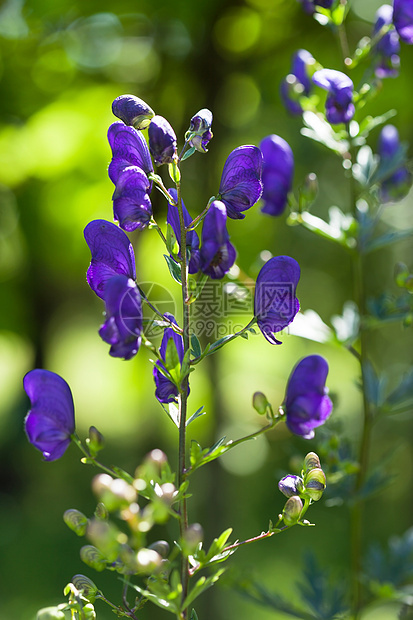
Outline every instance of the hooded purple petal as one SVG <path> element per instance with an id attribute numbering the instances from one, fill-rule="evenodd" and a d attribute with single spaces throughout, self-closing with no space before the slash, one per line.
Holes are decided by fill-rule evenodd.
<path id="1" fill-rule="evenodd" d="M 300 115 L 303 111 L 299 101 L 299 95 L 309 96 L 313 86 L 312 82 L 310 78 L 309 67 L 314 65 L 315 61 L 311 54 L 306 50 L 300 48 L 293 56 L 291 73 L 282 81 L 280 89 L 282 100 L 288 111 L 294 115 Z"/>
<path id="2" fill-rule="evenodd" d="M 147 227 L 152 215 L 152 205 L 148 193 L 150 190 L 150 184 L 146 175 L 141 168 L 135 166 L 131 166 L 124 169 L 117 181 L 116 188 L 112 197 L 114 214 L 114 219 L 118 221 L 121 228 L 129 232 L 139 228 L 141 230 Z"/>
<path id="3" fill-rule="evenodd" d="M 393 5 L 393 22 L 400 37 L 406 44 L 413 44 L 413 4 L 412 0 L 394 0 Z"/>
<path id="4" fill-rule="evenodd" d="M 219 196 L 226 207 L 228 216 L 234 219 L 243 219 L 245 216 L 242 212 L 253 206 L 261 196 L 262 190 L 261 173 L 262 175 L 262 158 L 261 151 L 255 146 L 247 145 L 238 147 L 230 153 L 224 165 L 219 190 Z"/>
<path id="5" fill-rule="evenodd" d="M 115 276 L 108 280 L 105 287 L 104 298 L 106 309 L 106 320 L 99 330 L 99 334 L 104 341 L 112 346 L 109 352 L 110 356 L 123 358 L 127 360 L 133 357 L 137 353 L 141 343 L 142 321 L 142 314 L 140 294 L 134 281 L 123 275 Z"/>
<path id="6" fill-rule="evenodd" d="M 75 430 L 74 407 L 72 395 L 68 384 L 58 375 L 47 370 L 35 369 L 26 374 L 23 381 L 24 388 L 31 402 L 31 408 L 25 419 L 25 429 L 29 440 L 38 450 L 42 451 L 45 460 L 52 461 L 61 457 L 70 443 L 71 437 Z"/>
<path id="7" fill-rule="evenodd" d="M 274 334 L 282 330 L 292 322 L 299 309 L 299 302 L 296 296 L 296 289 L 300 276 L 300 267 L 296 260 L 287 256 L 280 256 L 272 258 L 264 264 L 258 275 L 255 288 L 254 303 L 254 315 L 257 319 L 258 326 L 266 339 L 272 344 L 282 344 L 275 338 Z"/>
<path id="8" fill-rule="evenodd" d="M 109 166 L 108 173 L 111 180 L 116 185 L 120 175 L 126 167 L 132 166 L 136 166 L 140 168 L 147 174 L 153 172 L 153 167 L 147 143 L 142 133 L 132 127 L 128 126 L 118 120 L 110 126 L 108 132 L 108 139 L 112 152 L 112 160 Z"/>
<path id="9" fill-rule="evenodd" d="M 149 141 L 149 148 L 156 165 L 168 164 L 173 162 L 173 158 L 176 153 L 177 142 L 175 132 L 167 120 L 161 116 L 157 115 L 151 119 L 148 131 Z"/>
<path id="10" fill-rule="evenodd" d="M 291 497 L 295 495 L 299 495 L 304 489 L 304 484 L 302 478 L 296 475 L 291 474 L 284 477 L 279 481 L 278 486 L 279 490 L 287 497 Z"/>
<path id="11" fill-rule="evenodd" d="M 114 115 L 122 120 L 127 125 L 131 125 L 138 129 L 143 129 L 148 126 L 150 120 L 155 114 L 153 110 L 141 99 L 133 95 L 127 94 L 117 97 L 112 104 L 112 111 Z"/>
<path id="12" fill-rule="evenodd" d="M 275 216 L 280 215 L 284 210 L 287 204 L 288 194 L 291 190 L 294 170 L 294 160 L 292 150 L 286 141 L 277 135 L 273 134 L 263 139 L 260 145 L 263 157 L 263 168 L 262 177 L 263 189 L 262 198 L 264 202 L 262 212 Z"/>
<path id="13" fill-rule="evenodd" d="M 322 69 L 315 72 L 312 78 L 315 84 L 328 91 L 326 103 L 326 118 L 332 124 L 347 123 L 353 118 L 355 111 L 355 107 L 353 103 L 353 82 L 347 75 L 339 71 L 330 69 Z"/>
<path id="14" fill-rule="evenodd" d="M 195 134 L 190 141 L 190 145 L 200 152 L 207 152 L 207 146 L 213 135 L 211 128 L 213 117 L 212 112 L 208 109 L 204 108 L 191 118 L 188 134 Z"/>
<path id="15" fill-rule="evenodd" d="M 380 198 L 382 203 L 393 202 L 400 200 L 406 196 L 411 186 L 411 175 L 406 166 L 402 165 L 398 169 L 393 171 L 389 176 L 382 181 L 380 188 Z M 400 147 L 399 134 L 395 126 L 389 124 L 384 126 L 380 133 L 378 141 L 378 151 L 381 163 L 384 164 L 388 163 L 389 167 L 391 168 L 392 159 L 396 157 Z"/>
<path id="16" fill-rule="evenodd" d="M 229 240 L 229 235 L 226 227 L 227 213 L 224 203 L 220 201 L 213 201 L 210 206 L 204 219 L 201 240 L 201 271 L 213 279 L 221 279 L 228 272 L 235 262 L 236 254 L 236 250 Z"/>
<path id="17" fill-rule="evenodd" d="M 158 361 L 154 367 L 153 374 L 156 386 L 155 395 L 159 402 L 164 403 L 168 403 L 174 401 L 177 397 L 179 392 L 175 384 L 162 374 L 159 369 L 163 365 Z M 159 352 L 163 360 L 165 360 L 166 350 L 170 337 L 174 341 L 180 362 L 182 362 L 184 355 L 183 339 L 181 335 L 177 333 L 171 328 L 165 328 Z M 172 321 L 176 326 L 177 324 L 175 317 L 169 313 L 165 313 L 165 317 Z M 189 393 L 189 385 L 188 387 L 188 395 Z"/>
<path id="18" fill-rule="evenodd" d="M 200 259 L 199 242 L 199 238 L 195 230 L 186 232 L 186 245 L 190 252 L 189 267 L 189 274 L 196 274 L 199 270 Z M 180 223 L 178 207 L 173 204 L 168 203 L 167 223 L 171 225 L 180 248 L 180 237 L 181 239 Z M 182 203 L 185 227 L 187 226 L 193 221 L 183 202 Z M 173 189 L 168 190 L 174 200 L 177 201 L 177 190 L 172 188 Z"/>
<path id="19" fill-rule="evenodd" d="M 284 405 L 287 427 L 295 434 L 300 435 L 307 439 L 311 439 L 314 435 L 313 429 L 323 424 L 332 412 L 332 402 L 328 396 L 325 384 L 329 368 L 327 362 L 322 356 L 312 355 L 304 358 L 295 367 L 288 381 Z"/>
<path id="20" fill-rule="evenodd" d="M 125 275 L 134 280 L 136 279 L 135 264 L 135 258 L 133 248 L 127 236 L 119 227 L 112 223 L 104 220 L 94 220 L 87 225 L 84 230 L 84 236 L 92 255 L 92 259 L 87 272 L 87 281 L 92 290 L 102 299 L 104 295 L 104 291 L 107 280 L 115 275 Z"/>

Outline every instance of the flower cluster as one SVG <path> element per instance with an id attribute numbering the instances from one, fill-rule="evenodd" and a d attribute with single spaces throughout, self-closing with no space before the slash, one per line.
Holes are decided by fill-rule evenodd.
<path id="1" fill-rule="evenodd" d="M 384 3 L 377 11 L 375 17 L 375 21 L 372 34 L 372 38 L 378 35 L 383 28 L 390 27 L 380 39 L 374 48 L 374 52 L 376 57 L 375 64 L 375 74 L 378 78 L 397 77 L 400 60 L 399 55 L 400 47 L 399 36 L 393 24 L 393 7 Z"/>
<path id="2" fill-rule="evenodd" d="M 289 112 L 294 115 L 298 115 L 302 114 L 303 110 L 300 100 L 301 96 L 309 97 L 313 86 L 311 79 L 311 75 L 314 70 L 315 60 L 307 50 L 300 49 L 293 55 L 291 71 L 281 83 L 280 92 L 283 103 Z"/>

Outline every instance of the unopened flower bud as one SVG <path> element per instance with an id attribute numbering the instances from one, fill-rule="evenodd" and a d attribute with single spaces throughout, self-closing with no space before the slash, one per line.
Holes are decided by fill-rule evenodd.
<path id="1" fill-rule="evenodd" d="M 90 603 L 85 604 L 82 609 L 83 616 L 85 620 L 95 620 L 96 618 L 96 613 L 92 604 Z"/>
<path id="2" fill-rule="evenodd" d="M 92 604 L 95 600 L 97 592 L 98 594 L 98 589 L 94 582 L 86 576 L 81 574 L 73 575 L 72 582 L 74 586 L 75 586 L 77 590 L 81 591 L 84 597 L 87 598 Z"/>
<path id="3" fill-rule="evenodd" d="M 65 620 L 65 614 L 57 607 L 49 607 L 41 609 L 37 613 L 36 620 Z"/>
<path id="4" fill-rule="evenodd" d="M 159 487 L 159 497 L 168 504 L 171 504 L 176 494 L 176 487 L 171 483 L 165 483 Z"/>
<path id="5" fill-rule="evenodd" d="M 404 288 L 405 287 L 406 279 L 409 277 L 410 273 L 408 268 L 407 265 L 402 262 L 397 262 L 394 269 L 394 273 L 395 279 L 397 286 Z"/>
<path id="6" fill-rule="evenodd" d="M 184 533 L 182 543 L 185 552 L 189 555 L 194 553 L 203 539 L 204 534 L 201 525 L 197 523 L 189 525 L 189 526 Z"/>
<path id="7" fill-rule="evenodd" d="M 291 497 L 295 495 L 299 495 L 304 489 L 304 485 L 303 481 L 299 476 L 293 475 L 287 475 L 279 481 L 278 486 L 280 491 L 287 497 Z"/>
<path id="8" fill-rule="evenodd" d="M 261 392 L 255 392 L 253 396 L 252 404 L 254 409 L 261 415 L 263 415 L 266 413 L 268 405 L 269 405 L 268 401 L 265 395 Z"/>
<path id="9" fill-rule="evenodd" d="M 301 195 L 304 199 L 307 204 L 312 204 L 315 200 L 317 196 L 318 192 L 318 181 L 317 177 L 315 173 L 309 173 L 305 178 L 304 183 L 301 189 Z"/>
<path id="10" fill-rule="evenodd" d="M 154 572 L 161 567 L 162 561 L 161 555 L 152 549 L 147 548 L 143 548 L 138 551 L 136 558 L 138 566 L 140 571 L 144 573 L 149 574 Z"/>
<path id="11" fill-rule="evenodd" d="M 168 556 L 170 548 L 168 542 L 164 540 L 159 540 L 151 544 L 148 548 L 157 552 L 162 558 L 166 558 Z"/>
<path id="12" fill-rule="evenodd" d="M 79 536 L 83 536 L 85 534 L 88 523 L 88 519 L 84 514 L 79 511 L 75 509 L 69 509 L 64 512 L 63 519 L 67 526 Z"/>
<path id="13" fill-rule="evenodd" d="M 89 436 L 86 440 L 86 442 L 92 455 L 97 454 L 104 446 L 104 438 L 102 434 L 92 425 L 89 430 Z"/>
<path id="14" fill-rule="evenodd" d="M 321 468 L 320 462 L 319 458 L 317 454 L 313 452 L 309 452 L 306 456 L 304 460 L 304 473 L 306 473 L 312 470 L 312 469 Z"/>
<path id="15" fill-rule="evenodd" d="M 95 477 L 92 483 L 93 490 L 106 507 L 109 512 L 111 512 L 122 508 L 135 501 L 137 496 L 136 491 L 133 486 L 128 484 L 125 480 L 119 478 L 114 479 L 107 474 L 100 474 Z"/>
<path id="16" fill-rule="evenodd" d="M 175 132 L 167 120 L 161 116 L 157 115 L 151 119 L 148 131 L 149 141 L 149 148 L 156 165 L 169 164 L 173 162 L 176 151 L 177 142 Z"/>
<path id="17" fill-rule="evenodd" d="M 287 501 L 284 507 L 282 515 L 285 525 L 290 526 L 296 524 L 300 516 L 301 512 L 303 508 L 303 504 L 301 500 L 298 496 L 291 496 Z"/>
<path id="18" fill-rule="evenodd" d="M 198 151 L 201 152 L 207 152 L 207 145 L 214 135 L 211 130 L 212 120 L 212 112 L 208 109 L 204 108 L 191 118 L 190 126 L 185 135 L 185 140 L 190 138 L 190 145 Z"/>
<path id="19" fill-rule="evenodd" d="M 103 554 L 95 547 L 91 545 L 84 545 L 80 550 L 80 556 L 82 561 L 88 566 L 94 569 L 99 572 L 103 571 L 106 567 L 107 563 L 105 558 Z"/>
<path id="20" fill-rule="evenodd" d="M 319 468 L 315 468 L 306 474 L 304 478 L 305 490 L 306 494 L 314 501 L 318 501 L 321 497 L 325 489 L 326 485 L 326 478 L 323 470 Z"/>
<path id="21" fill-rule="evenodd" d="M 122 95 L 113 100 L 112 109 L 113 114 L 122 120 L 127 125 L 133 126 L 137 129 L 144 129 L 149 125 L 150 121 L 155 115 L 154 111 L 141 99 L 133 95 Z"/>

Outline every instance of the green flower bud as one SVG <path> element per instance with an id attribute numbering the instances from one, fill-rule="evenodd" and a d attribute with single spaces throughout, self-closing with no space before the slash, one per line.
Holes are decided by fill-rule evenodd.
<path id="1" fill-rule="evenodd" d="M 303 185 L 300 189 L 300 198 L 302 203 L 305 203 L 301 206 L 308 207 L 315 201 L 318 193 L 318 181 L 317 177 L 315 173 L 309 173 L 305 178 Z"/>
<path id="2" fill-rule="evenodd" d="M 203 540 L 204 533 L 202 528 L 200 524 L 194 523 L 189 526 L 184 533 L 183 538 L 181 542 L 184 552 L 188 555 L 193 554 L 197 549 L 199 545 Z"/>
<path id="3" fill-rule="evenodd" d="M 73 575 L 72 582 L 74 586 L 75 586 L 77 590 L 82 592 L 83 596 L 89 600 L 92 604 L 95 600 L 96 596 L 98 592 L 98 588 L 93 581 L 84 575 L 80 574 Z"/>
<path id="4" fill-rule="evenodd" d="M 67 526 L 79 536 L 83 536 L 86 531 L 88 523 L 88 519 L 84 514 L 79 511 L 75 509 L 69 509 L 64 512 L 63 519 Z"/>
<path id="5" fill-rule="evenodd" d="M 99 502 L 96 507 L 94 514 L 96 518 L 104 521 L 108 520 L 109 516 L 108 510 L 107 509 L 105 505 L 101 502 Z"/>
<path id="6" fill-rule="evenodd" d="M 140 571 L 146 574 L 150 574 L 155 572 L 161 567 L 162 563 L 162 558 L 159 553 L 152 549 L 146 548 L 141 548 L 137 554 L 136 558 L 138 566 Z"/>
<path id="7" fill-rule="evenodd" d="M 258 414 L 263 415 L 265 414 L 269 405 L 269 403 L 265 395 L 261 392 L 255 392 L 253 396 L 252 403 L 253 407 L 257 412 Z"/>
<path id="8" fill-rule="evenodd" d="M 409 270 L 407 266 L 407 265 L 402 262 L 398 262 L 395 266 L 394 271 L 395 281 L 397 285 L 398 286 L 404 288 L 406 284 L 406 281 L 410 274 Z"/>
<path id="9" fill-rule="evenodd" d="M 317 501 L 321 498 L 326 486 L 326 478 L 324 473 L 321 468 L 315 468 L 306 474 L 304 478 L 305 490 L 306 493 L 312 500 Z"/>
<path id="10" fill-rule="evenodd" d="M 99 451 L 103 449 L 104 445 L 104 438 L 102 434 L 92 425 L 89 430 L 89 436 L 86 440 L 86 442 L 92 455 L 96 455 Z"/>
<path id="11" fill-rule="evenodd" d="M 305 474 L 312 470 L 312 469 L 321 468 L 320 462 L 319 458 L 317 454 L 313 452 L 309 452 L 306 456 L 304 460 L 304 474 Z"/>
<path id="12" fill-rule="evenodd" d="M 110 512 L 123 508 L 136 500 L 137 496 L 136 490 L 124 480 L 119 478 L 114 479 L 107 474 L 100 474 L 95 477 L 92 483 L 93 490 Z"/>
<path id="13" fill-rule="evenodd" d="M 37 613 L 36 620 L 65 620 L 65 614 L 57 607 L 49 607 L 41 609 Z"/>
<path id="14" fill-rule="evenodd" d="M 170 547 L 167 541 L 163 540 L 159 540 L 151 544 L 148 548 L 157 552 L 162 558 L 166 558 L 167 557 L 169 553 Z"/>
<path id="15" fill-rule="evenodd" d="M 293 525 L 298 522 L 301 512 L 303 508 L 303 504 L 301 500 L 298 496 L 291 496 L 287 501 L 284 507 L 282 515 L 285 525 L 289 526 Z"/>
<path id="16" fill-rule="evenodd" d="M 91 545 L 84 545 L 80 550 L 80 556 L 82 561 L 88 566 L 95 569 L 99 572 L 103 571 L 106 567 L 107 562 L 105 558 L 101 552 L 95 547 Z"/>
<path id="17" fill-rule="evenodd" d="M 96 618 L 96 614 L 93 605 L 89 603 L 85 605 L 84 606 L 82 610 L 85 620 L 95 620 Z"/>

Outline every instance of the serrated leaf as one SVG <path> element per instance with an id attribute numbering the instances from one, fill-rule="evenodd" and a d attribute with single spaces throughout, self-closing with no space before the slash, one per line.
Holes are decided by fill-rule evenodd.
<path id="1" fill-rule="evenodd" d="M 166 260 L 169 271 L 172 277 L 178 284 L 182 284 L 181 275 L 181 268 L 180 266 L 174 259 L 167 255 L 164 255 L 165 260 Z"/>

